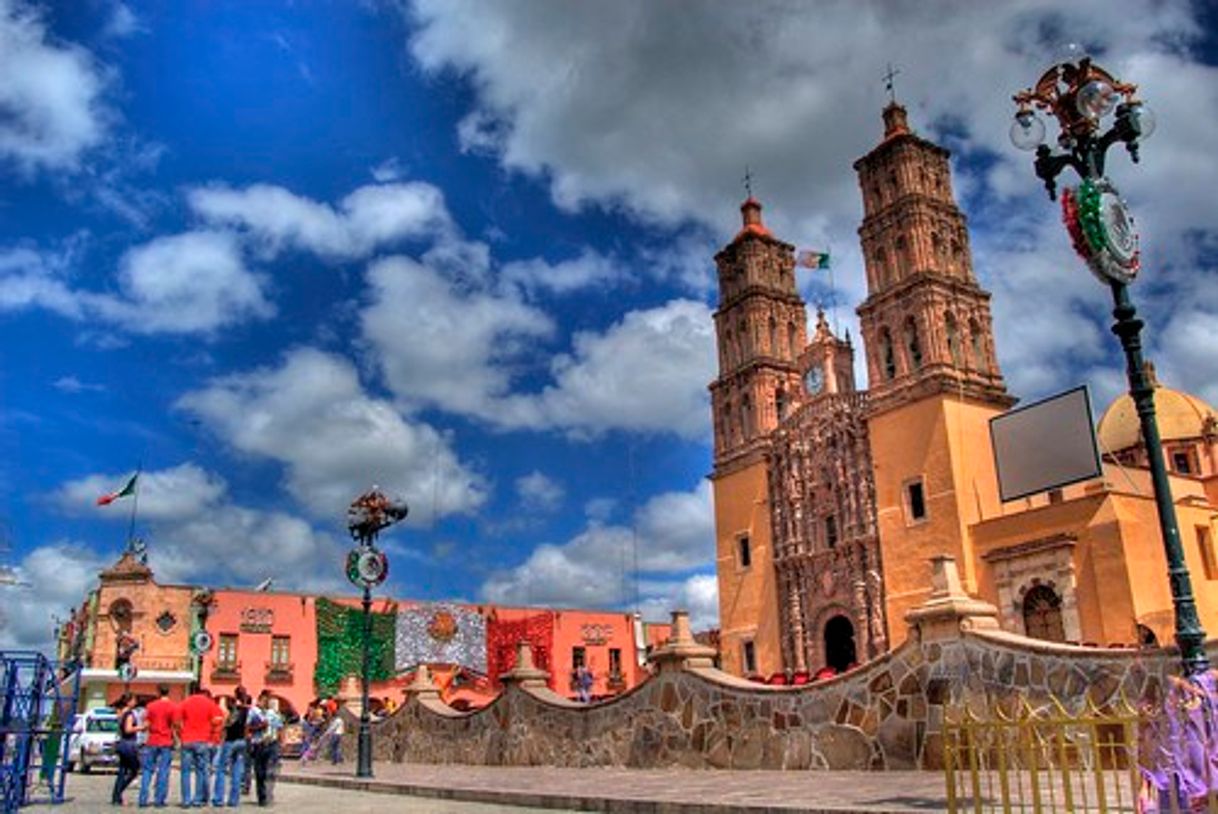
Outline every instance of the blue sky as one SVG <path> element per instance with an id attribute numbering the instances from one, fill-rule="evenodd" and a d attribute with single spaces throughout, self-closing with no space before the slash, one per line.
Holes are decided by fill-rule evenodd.
<path id="1" fill-rule="evenodd" d="M 833 252 L 834 276 L 799 278 L 808 301 L 828 304 L 844 330 L 865 293 L 856 233 L 862 209 L 850 164 L 879 140 L 885 64 L 898 64 L 897 92 L 917 130 L 953 149 L 957 194 L 969 216 L 977 271 L 993 295 L 999 357 L 1013 392 L 1030 399 L 1086 380 L 1102 406 L 1120 390 L 1122 372 L 1102 290 L 1076 260 L 1026 157 L 1009 147 L 1010 98 L 1078 40 L 1123 79 L 1139 83 L 1160 124 L 1138 168 L 1114 154 L 1109 171 L 1140 217 L 1146 268 L 1136 294 L 1151 324 L 1150 347 L 1165 381 L 1217 401 L 1212 191 L 1218 184 L 1212 111 L 1218 106 L 1214 17 L 1187 2 L 1129 2 L 1125 14 L 1104 14 L 1105 3 L 926 4 L 770 3 L 181 2 L 0 0 L 0 486 L 7 562 L 31 586 L 2 589 L 3 642 L 34 645 L 124 544 L 128 506 L 92 504 L 142 464 L 139 528 L 162 579 L 342 591 L 343 507 L 373 482 L 408 499 L 411 519 L 385 540 L 392 561 L 390 591 L 405 596 L 641 609 L 654 619 L 683 604 L 705 625 L 715 621 L 707 384 L 715 375 L 713 252 L 735 232 L 746 165 L 771 227 L 790 243 Z"/>

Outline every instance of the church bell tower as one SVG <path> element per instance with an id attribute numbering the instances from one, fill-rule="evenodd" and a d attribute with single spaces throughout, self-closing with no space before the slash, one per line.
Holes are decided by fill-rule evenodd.
<path id="1" fill-rule="evenodd" d="M 741 207 L 742 229 L 716 256 L 720 298 L 714 317 L 718 346 L 719 376 L 710 386 L 714 424 L 714 489 L 722 656 L 724 668 L 736 674 L 767 674 L 782 668 L 776 601 L 765 453 L 771 433 L 802 395 L 801 371 L 797 360 L 806 343 L 806 308 L 796 289 L 794 247 L 774 237 L 761 219 L 762 205 L 750 195 Z"/>
<path id="2" fill-rule="evenodd" d="M 885 569 L 887 616 L 893 633 L 903 630 L 904 612 L 929 596 L 929 559 L 942 553 L 956 556 L 968 587 L 977 588 L 969 525 L 1000 510 L 989 440 L 989 420 L 1012 405 L 995 356 L 988 292 L 980 287 L 974 273 L 965 218 L 952 194 L 948 151 L 911 132 L 904 107 L 893 101 L 883 110 L 884 136 L 880 144 L 855 163 L 866 213 L 859 232 L 866 271 L 868 296 L 858 310 L 865 345 L 869 385 L 868 427 L 874 465 L 879 538 Z"/>

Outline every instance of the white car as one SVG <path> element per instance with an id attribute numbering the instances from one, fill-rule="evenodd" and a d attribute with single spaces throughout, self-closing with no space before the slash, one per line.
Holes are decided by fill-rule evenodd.
<path id="1" fill-rule="evenodd" d="M 93 709 L 77 716 L 68 743 L 68 770 L 72 771 L 78 768 L 82 773 L 87 773 L 95 766 L 117 766 L 118 758 L 116 747 L 119 737 L 119 720 L 113 709 L 102 707 Z"/>

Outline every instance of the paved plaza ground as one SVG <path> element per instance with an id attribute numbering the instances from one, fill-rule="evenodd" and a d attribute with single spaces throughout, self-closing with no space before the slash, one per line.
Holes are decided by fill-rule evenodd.
<path id="1" fill-rule="evenodd" d="M 449 799 L 498 803 L 507 812 L 521 811 L 511 804 L 547 809 L 652 814 L 727 814 L 731 812 L 833 812 L 890 812 L 894 814 L 922 814 L 947 810 L 943 773 L 933 772 L 808 772 L 616 769 L 612 768 L 567 769 L 548 767 L 501 767 L 417 764 L 377 764 L 373 780 L 354 779 L 351 766 L 299 768 L 296 764 L 287 764 L 284 775 L 285 787 L 303 783 L 357 789 L 373 789 L 388 794 L 404 794 Z M 386 812 L 399 810 L 387 805 Z"/>
<path id="2" fill-rule="evenodd" d="M 301 768 L 289 761 L 277 787 L 275 808 L 297 814 L 370 814 L 375 811 L 402 814 L 529 814 L 587 811 L 651 814 L 725 814 L 729 812 L 859 812 L 909 814 L 945 811 L 943 775 L 932 772 L 800 772 L 586 769 L 377 764 L 373 780 L 355 779 L 352 765 Z M 62 814 L 94 814 L 112 809 L 108 803 L 113 773 L 85 775 L 69 775 L 66 803 L 58 808 L 39 803 L 26 811 Z M 177 810 L 177 775 L 173 773 L 168 810 Z M 139 782 L 127 792 L 128 807 L 134 808 Z M 255 807 L 251 798 L 243 798 L 243 807 Z"/>
<path id="3" fill-rule="evenodd" d="M 500 811 L 515 814 L 554 814 L 554 808 L 544 809 L 508 806 L 497 803 L 483 803 L 404 796 L 387 797 L 383 794 L 284 783 L 277 786 L 274 810 L 299 814 L 378 814 L 388 812 L 395 814 L 495 814 Z M 88 775 L 73 774 L 68 777 L 67 800 L 63 805 L 53 807 L 43 802 L 21 810 L 35 814 L 103 814 L 108 811 L 137 810 L 138 781 L 126 793 L 126 809 L 116 809 L 108 803 L 114 779 L 113 773 L 102 772 Z M 171 782 L 169 802 L 166 808 L 147 811 L 178 811 L 178 779 L 175 771 Z M 259 810 L 250 798 L 243 798 L 241 808 Z"/>

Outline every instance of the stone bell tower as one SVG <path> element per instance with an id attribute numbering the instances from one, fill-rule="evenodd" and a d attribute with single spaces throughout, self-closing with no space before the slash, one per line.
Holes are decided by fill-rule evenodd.
<path id="1" fill-rule="evenodd" d="M 868 424 L 874 465 L 879 536 L 884 565 L 888 618 L 894 632 L 903 630 L 903 613 L 930 595 L 925 578 L 926 562 L 933 556 L 950 555 L 959 561 L 967 588 L 976 589 L 969 525 L 1000 510 L 987 422 L 1012 404 L 995 357 L 988 292 L 980 287 L 974 274 L 966 222 L 952 194 L 948 151 L 911 132 L 904 107 L 894 101 L 883 110 L 884 136 L 880 144 L 854 164 L 863 196 L 865 218 L 859 231 L 866 270 L 868 297 L 858 309 L 866 352 L 869 387 Z"/>
<path id="2" fill-rule="evenodd" d="M 769 515 L 765 452 L 771 433 L 802 396 L 801 370 L 796 360 L 806 344 L 806 308 L 796 289 L 794 247 L 774 237 L 761 219 L 762 205 L 750 195 L 741 207 L 743 227 L 716 256 L 720 298 L 715 317 L 720 374 L 710 386 L 714 424 L 715 454 L 713 475 L 723 668 L 738 674 L 769 673 L 782 668 Z"/>

